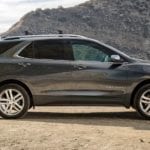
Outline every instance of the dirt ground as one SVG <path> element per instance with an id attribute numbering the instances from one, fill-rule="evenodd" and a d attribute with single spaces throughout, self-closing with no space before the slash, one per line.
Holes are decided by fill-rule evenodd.
<path id="1" fill-rule="evenodd" d="M 34 110 L 31 110 L 28 114 L 24 119 L 14 120 L 6 120 L 0 119 L 0 150 L 59 150 L 150 150 L 150 121 L 145 121 L 135 113 L 132 109 L 128 110 L 124 108 L 120 107 L 56 107 L 39 107 Z"/>

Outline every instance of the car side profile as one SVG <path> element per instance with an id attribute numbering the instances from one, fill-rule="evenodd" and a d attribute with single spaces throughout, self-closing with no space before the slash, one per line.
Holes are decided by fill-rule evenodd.
<path id="1" fill-rule="evenodd" d="M 77 35 L 71 35 L 59 34 L 57 35 L 37 35 L 19 36 L 5 37 L 0 40 L 0 116 L 7 119 L 16 119 L 25 116 L 28 111 L 31 107 L 38 106 L 94 106 L 109 105 L 124 106 L 127 108 L 132 107 L 137 110 L 137 112 L 145 118 L 150 119 L 150 62 L 132 58 L 112 47 L 93 39 Z"/>

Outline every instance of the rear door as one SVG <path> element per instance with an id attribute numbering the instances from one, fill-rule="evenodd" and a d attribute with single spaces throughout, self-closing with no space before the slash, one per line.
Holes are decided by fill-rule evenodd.
<path id="1" fill-rule="evenodd" d="M 63 41 L 64 40 L 59 40 L 55 39 L 57 40 L 41 40 L 35 41 L 26 48 L 20 54 L 21 57 L 25 57 L 22 59 L 22 64 L 23 69 L 22 71 L 24 75 L 24 77 L 31 85 L 33 89 L 36 102 L 37 105 L 50 104 L 65 104 L 70 103 L 70 99 L 65 98 L 72 86 L 72 72 L 74 68 L 70 62 L 73 58 L 71 57 L 73 57 L 69 50 L 68 51 L 68 46 L 66 47 Z"/>

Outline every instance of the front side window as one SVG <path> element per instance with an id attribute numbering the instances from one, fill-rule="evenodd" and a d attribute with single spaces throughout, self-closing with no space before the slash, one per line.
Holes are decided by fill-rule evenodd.
<path id="1" fill-rule="evenodd" d="M 72 42 L 72 48 L 74 56 L 74 60 L 88 61 L 92 61 L 107 62 L 111 61 L 110 57 L 110 53 L 109 55 L 107 51 L 107 53 L 105 52 L 106 50 L 105 48 L 94 43 L 85 42 L 81 42 L 80 41 L 76 42 Z"/>

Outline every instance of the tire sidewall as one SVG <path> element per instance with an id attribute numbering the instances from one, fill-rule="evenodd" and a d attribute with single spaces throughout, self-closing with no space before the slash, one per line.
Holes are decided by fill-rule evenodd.
<path id="1" fill-rule="evenodd" d="M 12 116 L 8 115 L 7 115 L 2 112 L 1 111 L 0 109 L 0 116 L 1 116 L 6 119 L 15 119 L 24 117 L 28 111 L 28 110 L 30 106 L 30 98 L 27 92 L 22 86 L 15 84 L 6 84 L 8 85 L 1 86 L 0 89 L 0 93 L 4 91 L 5 90 L 10 88 L 11 89 L 15 89 L 21 92 L 24 98 L 24 106 L 23 110 L 19 113 L 15 115 L 10 115 Z"/>

